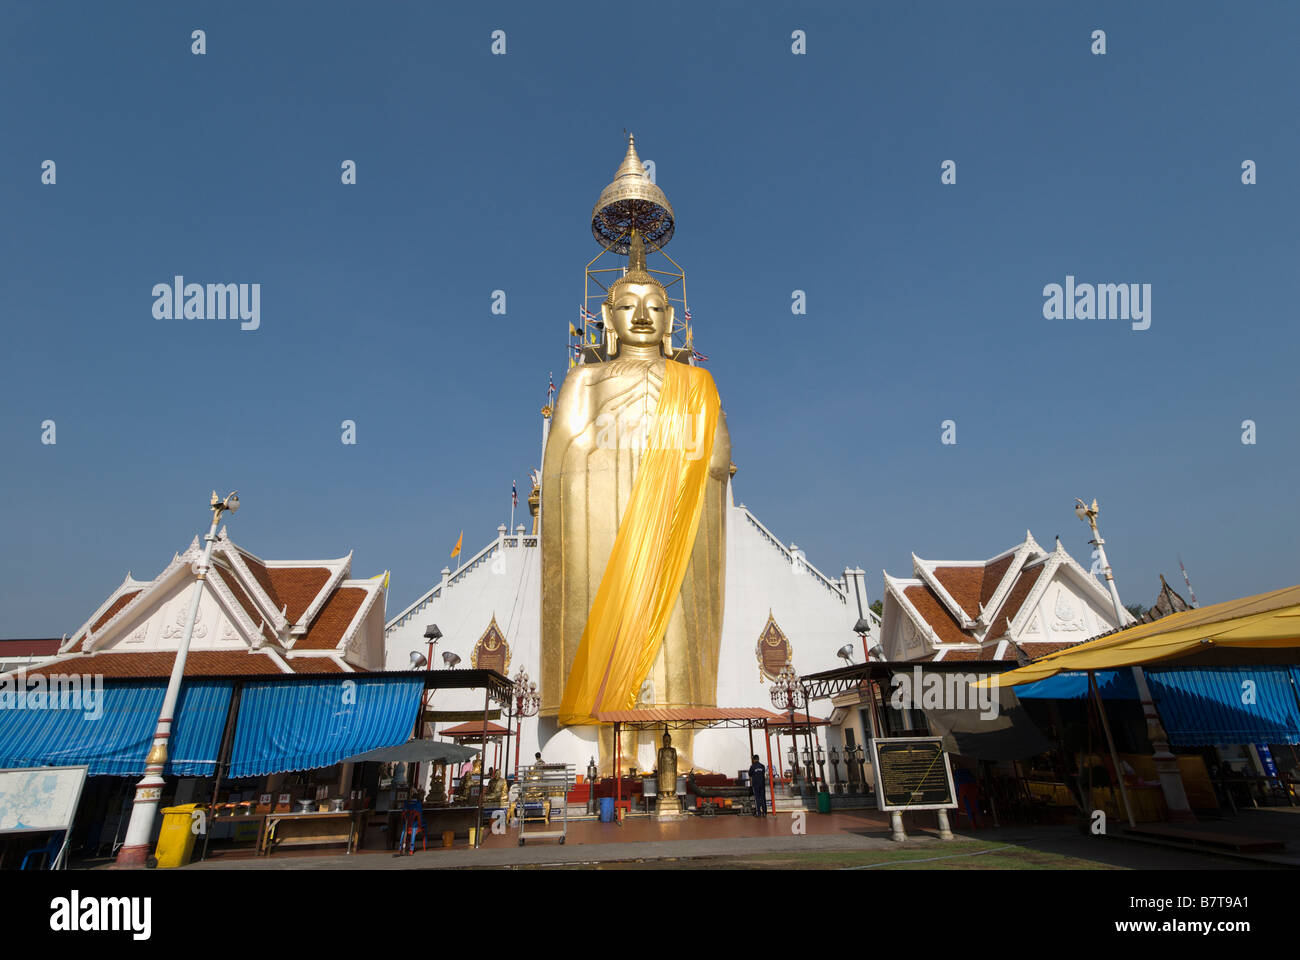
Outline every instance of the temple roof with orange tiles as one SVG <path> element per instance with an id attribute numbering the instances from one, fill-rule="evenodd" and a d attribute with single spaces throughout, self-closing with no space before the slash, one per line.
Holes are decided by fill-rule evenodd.
<path id="1" fill-rule="evenodd" d="M 337 559 L 309 561 L 267 561 L 235 545 L 222 529 L 214 546 L 211 570 L 204 585 L 185 669 L 186 676 L 248 676 L 293 673 L 336 673 L 383 669 L 386 574 L 369 579 L 351 579 L 351 554 Z M 150 581 L 135 580 L 130 573 L 79 628 L 60 642 L 57 655 L 27 673 L 94 673 L 109 677 L 153 678 L 169 676 L 183 632 L 202 547 L 197 538 Z"/>
<path id="2" fill-rule="evenodd" d="M 1044 550 L 1027 531 L 1024 541 L 983 561 L 933 561 L 912 555 L 913 577 L 896 579 L 886 572 L 882 624 L 882 646 L 888 660 L 973 661 L 1009 660 L 1026 662 L 1069 644 L 1113 629 L 1117 625 L 1109 595 L 1093 576 L 1064 550 L 1058 539 L 1053 550 Z"/>

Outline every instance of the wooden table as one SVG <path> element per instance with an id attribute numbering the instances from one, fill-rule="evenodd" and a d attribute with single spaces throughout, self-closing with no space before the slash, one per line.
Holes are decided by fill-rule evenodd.
<path id="1" fill-rule="evenodd" d="M 277 846 L 297 846 L 346 842 L 346 851 L 349 855 L 353 852 L 357 831 L 358 815 L 369 811 L 339 811 L 298 813 L 274 813 L 265 815 L 265 824 L 259 843 L 259 851 L 269 856 Z"/>

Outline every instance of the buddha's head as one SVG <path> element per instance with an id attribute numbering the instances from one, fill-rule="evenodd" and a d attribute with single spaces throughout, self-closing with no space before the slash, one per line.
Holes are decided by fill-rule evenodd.
<path id="1" fill-rule="evenodd" d="M 602 307 L 604 329 L 611 333 L 610 354 L 617 352 L 619 343 L 637 346 L 662 346 L 668 351 L 674 315 L 665 288 L 646 270 L 644 246 L 640 236 L 634 232 L 630 245 L 628 270 L 624 276 L 611 285 Z"/>

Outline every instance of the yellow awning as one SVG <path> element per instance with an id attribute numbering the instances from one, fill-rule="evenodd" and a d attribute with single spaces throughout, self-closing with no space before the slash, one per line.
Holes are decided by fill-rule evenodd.
<path id="1" fill-rule="evenodd" d="M 1019 685 L 1044 679 L 1062 671 L 1086 671 L 1144 664 L 1179 657 L 1210 646 L 1246 648 L 1275 648 L 1300 647 L 1300 589 L 1299 585 L 1169 615 L 1151 623 L 1141 624 L 1050 654 L 1024 667 L 984 679 L 977 686 L 991 687 Z"/>

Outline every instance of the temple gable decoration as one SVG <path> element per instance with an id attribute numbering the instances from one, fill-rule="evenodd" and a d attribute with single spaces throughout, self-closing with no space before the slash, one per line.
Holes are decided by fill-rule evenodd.
<path id="1" fill-rule="evenodd" d="M 499 627 L 493 614 L 489 625 L 475 644 L 471 652 L 471 664 L 474 669 L 484 669 L 493 670 L 503 675 L 507 674 L 511 658 L 510 647 Z"/>
<path id="2" fill-rule="evenodd" d="M 770 610 L 768 620 L 758 639 L 755 651 L 759 666 L 760 682 L 767 680 L 775 680 L 783 668 L 794 660 L 791 643 L 775 621 Z"/>

